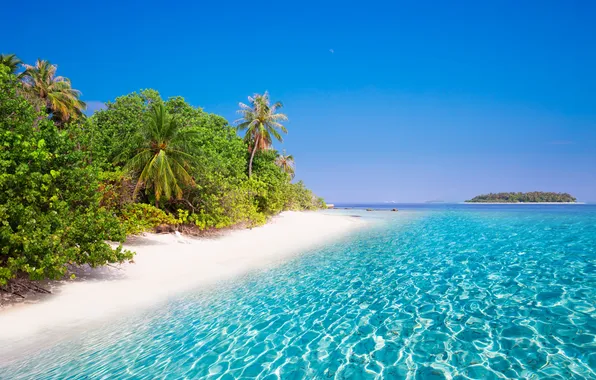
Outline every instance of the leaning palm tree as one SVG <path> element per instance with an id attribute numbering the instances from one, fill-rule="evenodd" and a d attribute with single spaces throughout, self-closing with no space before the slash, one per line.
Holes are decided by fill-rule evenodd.
<path id="1" fill-rule="evenodd" d="M 277 156 L 276 160 L 275 161 L 276 165 L 281 168 L 282 171 L 290 175 L 290 178 L 294 179 L 295 171 L 295 164 L 294 160 L 293 155 L 286 155 L 284 150 L 283 154 Z"/>
<path id="2" fill-rule="evenodd" d="M 53 119 L 60 123 L 64 123 L 72 119 L 82 116 L 86 106 L 84 102 L 80 100 L 80 92 L 72 88 L 71 83 L 69 79 L 61 76 L 56 76 L 57 66 L 52 64 L 47 61 L 38 59 L 35 65 L 24 65 L 25 71 L 20 75 L 22 79 L 26 93 L 32 97 L 39 111 L 44 107 L 47 112 L 51 114 Z"/>
<path id="3" fill-rule="evenodd" d="M 282 106 L 282 102 L 275 102 L 272 106 L 270 103 L 268 91 L 263 94 L 256 94 L 252 97 L 248 97 L 249 105 L 243 103 L 239 103 L 240 110 L 237 111 L 242 117 L 236 121 L 238 130 L 246 131 L 244 139 L 250 148 L 251 152 L 248 168 L 248 176 L 251 177 L 252 173 L 252 165 L 255 154 L 257 150 L 264 150 L 270 148 L 272 143 L 272 137 L 281 142 L 284 141 L 280 132 L 287 133 L 287 130 L 280 122 L 289 120 L 286 115 L 277 112 Z"/>
<path id="4" fill-rule="evenodd" d="M 153 104 L 149 114 L 148 122 L 144 124 L 142 131 L 144 143 L 137 153 L 125 166 L 126 170 L 139 176 L 132 196 L 136 198 L 140 189 L 152 190 L 154 195 L 156 208 L 162 196 L 167 200 L 173 197 L 181 199 L 183 192 L 180 184 L 191 185 L 195 182 L 189 173 L 190 167 L 193 157 L 186 152 L 188 138 L 193 132 L 182 130 L 180 125 L 176 119 L 169 115 L 164 104 Z"/>
<path id="5" fill-rule="evenodd" d="M 0 54 L 0 64 L 2 64 L 10 68 L 12 74 L 16 73 L 18 66 L 23 63 L 22 62 L 15 54 Z"/>

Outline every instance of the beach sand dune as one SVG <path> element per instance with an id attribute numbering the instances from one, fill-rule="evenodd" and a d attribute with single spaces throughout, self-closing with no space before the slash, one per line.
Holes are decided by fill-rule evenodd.
<path id="1" fill-rule="evenodd" d="M 218 238 L 197 239 L 173 234 L 161 235 L 153 234 L 131 237 L 124 247 L 136 251 L 134 262 L 112 267 L 90 268 L 81 268 L 77 280 L 48 283 L 52 290 L 53 294 L 37 298 L 33 301 L 0 309 L 0 342 L 19 341 L 42 337 L 58 330 L 81 328 L 88 323 L 148 306 L 184 291 L 239 275 L 252 270 L 269 266 L 284 259 L 330 240 L 338 238 L 366 224 L 362 219 L 316 212 L 284 212 L 264 226 L 248 230 L 231 231 Z"/>

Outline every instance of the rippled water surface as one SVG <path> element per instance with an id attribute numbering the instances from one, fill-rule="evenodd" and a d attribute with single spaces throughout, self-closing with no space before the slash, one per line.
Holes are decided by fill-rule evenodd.
<path id="1" fill-rule="evenodd" d="M 584 206 L 525 209 L 447 209 L 365 214 L 385 220 L 381 225 L 286 263 L 212 289 L 189 293 L 147 312 L 102 326 L 0 369 L 0 378 L 63 379 L 107 378 L 112 379 L 197 378 L 220 379 L 247 378 L 280 379 L 441 379 L 542 378 L 565 379 L 596 378 L 596 209 Z"/>

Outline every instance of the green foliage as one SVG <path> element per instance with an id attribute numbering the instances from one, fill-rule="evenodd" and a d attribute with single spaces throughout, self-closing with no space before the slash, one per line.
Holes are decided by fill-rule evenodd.
<path id="1" fill-rule="evenodd" d="M 273 150 L 267 150 L 257 153 L 254 162 L 254 175 L 251 179 L 256 182 L 255 187 L 258 190 L 255 197 L 257 201 L 259 211 L 267 215 L 272 215 L 283 211 L 286 204 L 286 188 L 289 184 L 289 176 L 278 167 L 275 162 L 277 158 L 277 152 Z"/>
<path id="2" fill-rule="evenodd" d="M 326 207 L 324 201 L 316 196 L 303 185 L 305 184 L 301 181 L 294 183 L 289 182 L 292 176 L 279 167 L 279 159 L 280 155 L 274 150 L 267 150 L 256 154 L 254 164 L 255 174 L 251 180 L 254 180 L 256 192 L 255 197 L 258 203 L 259 210 L 267 215 L 276 214 L 284 210 L 314 210 Z"/>
<path id="3" fill-rule="evenodd" d="M 327 207 L 323 199 L 314 195 L 311 190 L 307 189 L 302 181 L 290 184 L 287 187 L 286 203 L 284 208 L 288 210 L 311 210 L 324 209 Z"/>
<path id="4" fill-rule="evenodd" d="M 86 136 L 83 138 L 90 152 L 93 163 L 108 171 L 116 166 L 125 164 L 129 159 L 133 157 L 136 151 L 143 143 L 140 131 L 146 120 L 149 105 L 162 101 L 158 93 L 153 90 L 145 90 L 138 93 L 134 93 L 119 97 L 113 102 L 108 102 L 105 110 L 100 110 L 94 113 L 89 119 L 89 123 L 85 127 Z"/>
<path id="5" fill-rule="evenodd" d="M 222 228 L 232 226 L 238 224 L 245 224 L 249 226 L 258 225 L 264 223 L 266 218 L 264 214 L 259 212 L 257 203 L 252 195 L 256 193 L 253 181 L 241 181 L 236 183 L 233 178 L 226 177 L 220 174 L 213 173 L 208 177 L 203 177 L 201 183 L 191 192 L 190 203 L 195 205 L 191 217 L 191 222 L 201 229 Z"/>
<path id="6" fill-rule="evenodd" d="M 187 190 L 186 197 L 191 205 L 191 222 L 201 229 L 222 228 L 238 224 L 255 225 L 265 223 L 265 216 L 258 211 L 256 200 L 250 195 L 255 192 L 253 182 L 247 181 L 246 171 L 247 163 L 247 146 L 236 134 L 235 129 L 230 126 L 225 119 L 220 116 L 206 113 L 185 103 L 183 99 L 178 97 L 167 100 L 166 105 L 171 112 L 177 115 L 185 126 L 194 132 L 189 139 L 190 154 L 195 158 L 196 165 L 192 173 L 195 180 L 195 186 Z"/>
<path id="7" fill-rule="evenodd" d="M 160 209 L 148 204 L 138 203 L 134 203 L 130 204 L 127 204 L 122 210 L 120 220 L 124 227 L 127 234 L 137 234 L 142 232 L 149 231 L 158 226 L 166 224 L 167 225 L 175 225 L 179 223 L 178 219 Z"/>
<path id="8" fill-rule="evenodd" d="M 30 103 L 17 93 L 21 84 L 5 65 L 0 65 L 0 279 L 1 286 L 19 273 L 25 273 L 32 279 L 59 278 L 66 273 L 68 264 L 87 264 L 94 266 L 123 261 L 132 257 L 132 253 L 118 248 L 112 249 L 105 240 L 124 241 L 125 232 L 118 220 L 105 208 L 100 206 L 98 174 L 94 168 L 87 165 L 85 155 L 70 138 L 69 129 L 59 130 L 53 122 L 36 112 Z"/>
<path id="9" fill-rule="evenodd" d="M 195 184 L 189 172 L 190 164 L 195 158 L 187 152 L 189 145 L 188 141 L 192 132 L 190 129 L 181 130 L 179 122 L 167 112 L 164 103 L 157 103 L 152 105 L 148 118 L 141 130 L 143 138 L 143 144 L 134 157 L 129 160 L 125 167 L 129 171 L 137 174 L 138 179 L 133 195 L 134 199 L 140 189 L 145 187 L 151 194 L 157 205 L 162 195 L 168 200 L 173 197 L 180 199 L 183 192 L 181 186 Z"/>
<path id="10" fill-rule="evenodd" d="M 121 209 L 126 205 L 134 202 L 133 195 L 135 184 L 134 184 L 130 175 L 122 170 L 118 169 L 114 171 L 103 171 L 98 173 L 99 185 L 98 190 L 100 194 L 100 205 L 107 209 L 117 211 Z"/>
<path id="11" fill-rule="evenodd" d="M 547 202 L 555 202 L 559 203 L 570 202 L 576 202 L 576 198 L 567 193 L 545 192 L 530 192 L 526 193 L 518 192 L 511 192 L 507 193 L 493 193 L 477 196 L 465 202 L 478 203 L 518 203 L 522 202 L 526 203 Z"/>
<path id="12" fill-rule="evenodd" d="M 284 172 L 286 173 L 293 179 L 295 175 L 295 164 L 293 155 L 287 155 L 284 150 L 284 153 L 279 155 L 278 156 L 275 161 L 276 165 Z"/>

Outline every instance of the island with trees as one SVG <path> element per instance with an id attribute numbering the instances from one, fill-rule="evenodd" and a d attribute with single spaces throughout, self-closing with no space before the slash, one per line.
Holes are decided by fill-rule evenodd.
<path id="1" fill-rule="evenodd" d="M 537 191 L 533 192 L 507 192 L 486 194 L 477 196 L 469 200 L 465 201 L 465 203 L 576 203 L 576 198 L 567 193 L 547 192 L 540 192 Z"/>
<path id="2" fill-rule="evenodd" d="M 0 291 L 18 294 L 33 286 L 27 280 L 58 279 L 72 275 L 69 267 L 86 264 L 93 267 L 132 260 L 133 254 L 120 246 L 113 248 L 106 241 L 123 242 L 127 235 L 157 229 L 195 232 L 232 227 L 250 227 L 265 223 L 268 218 L 285 210 L 310 210 L 326 207 L 324 201 L 316 196 L 299 181 L 294 181 L 294 156 L 274 150 L 272 143 L 288 132 L 283 123 L 289 118 L 280 112 L 283 104 L 271 101 L 267 92 L 250 96 L 247 103 L 239 103 L 239 120 L 231 124 L 223 117 L 191 105 L 180 96 L 163 99 L 157 91 L 148 89 L 117 97 L 91 116 L 85 115 L 85 104 L 69 79 L 58 75 L 57 66 L 45 60 L 39 60 L 33 65 L 24 64 L 14 54 L 0 56 Z"/>

